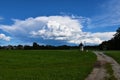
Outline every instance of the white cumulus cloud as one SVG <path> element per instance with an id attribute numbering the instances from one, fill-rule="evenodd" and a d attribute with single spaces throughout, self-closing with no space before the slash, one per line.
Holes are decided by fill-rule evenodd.
<path id="1" fill-rule="evenodd" d="M 116 32 L 100 32 L 94 33 L 88 32 L 84 32 L 82 33 L 84 34 L 73 37 L 73 39 L 70 39 L 69 42 L 79 44 L 77 43 L 84 42 L 87 44 L 99 44 L 106 40 L 108 40 L 112 38 L 115 33 Z"/>
<path id="2" fill-rule="evenodd" d="M 11 38 L 9 36 L 5 36 L 7 35 L 1 33 L 0 36 L 0 38 L 1 40 L 10 41 Z"/>
<path id="3" fill-rule="evenodd" d="M 65 41 L 67 43 L 72 43 L 79 44 L 81 42 L 85 42 L 89 44 L 100 44 L 102 41 L 107 40 L 111 38 L 113 36 L 114 32 L 110 32 L 96 33 L 87 32 L 83 32 L 82 29 L 83 28 L 81 20 L 79 19 L 74 18 L 70 16 L 39 16 L 41 17 L 31 18 L 30 18 L 23 20 L 14 19 L 14 24 L 12 25 L 0 25 L 0 29 L 1 29 L 6 32 L 10 34 L 14 37 L 19 39 L 22 40 L 29 38 L 33 40 L 34 42 L 34 39 L 38 39 L 39 40 L 41 38 L 45 40 L 53 40 L 58 41 L 56 40 Z"/>

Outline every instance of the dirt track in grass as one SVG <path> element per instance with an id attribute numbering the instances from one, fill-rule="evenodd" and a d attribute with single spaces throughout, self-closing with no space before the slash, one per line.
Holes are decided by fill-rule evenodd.
<path id="1" fill-rule="evenodd" d="M 95 51 L 94 52 L 97 56 L 97 62 L 95 63 L 94 68 L 93 70 L 85 80 L 106 80 L 106 77 L 109 77 L 106 68 L 105 70 L 105 66 L 108 62 L 110 64 L 113 70 L 113 76 L 118 80 L 120 80 L 120 65 L 112 58 L 104 54 L 102 53 L 104 52 Z"/>

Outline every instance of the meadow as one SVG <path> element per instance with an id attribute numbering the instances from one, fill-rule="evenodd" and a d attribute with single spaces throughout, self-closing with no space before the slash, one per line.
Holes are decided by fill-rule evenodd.
<path id="1" fill-rule="evenodd" d="M 81 52 L 78 50 L 0 50 L 0 80 L 84 80 L 91 71 L 96 60 L 96 55 L 95 55 L 91 52 Z"/>
<path id="2" fill-rule="evenodd" d="M 112 57 L 113 58 L 120 64 L 120 51 L 107 51 L 104 53 Z"/>

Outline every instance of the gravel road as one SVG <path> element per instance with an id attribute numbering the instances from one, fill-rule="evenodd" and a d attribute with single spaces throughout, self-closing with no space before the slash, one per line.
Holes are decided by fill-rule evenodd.
<path id="1" fill-rule="evenodd" d="M 114 76 L 118 79 L 116 80 L 120 80 L 120 65 L 112 58 L 104 54 L 102 53 L 104 52 L 94 51 L 95 55 L 96 53 L 97 58 L 97 62 L 96 62 L 93 70 L 85 80 L 105 80 L 105 77 L 109 76 L 108 75 L 106 72 L 106 70 L 104 66 L 106 63 L 110 63 L 114 72 Z"/>

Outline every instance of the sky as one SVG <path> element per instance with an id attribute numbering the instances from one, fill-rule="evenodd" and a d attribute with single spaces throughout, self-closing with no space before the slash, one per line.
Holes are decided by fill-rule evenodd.
<path id="1" fill-rule="evenodd" d="M 21 44 L 26 45 L 34 43 L 32 42 L 36 42 L 42 45 L 78 45 L 82 42 L 86 45 L 97 45 L 112 38 L 116 31 L 120 25 L 120 0 L 0 0 L 0 45 L 16 45 Z"/>

